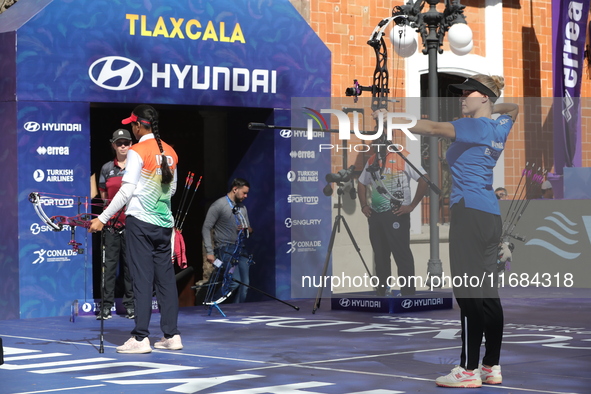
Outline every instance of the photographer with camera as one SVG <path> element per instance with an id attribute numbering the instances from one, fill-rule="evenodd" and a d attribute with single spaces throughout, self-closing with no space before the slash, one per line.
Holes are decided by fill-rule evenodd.
<path id="1" fill-rule="evenodd" d="M 410 277 L 415 275 L 414 259 L 410 246 L 410 214 L 419 203 L 427 192 L 429 187 L 428 183 L 396 153 L 388 152 L 376 152 L 367 162 L 358 180 L 358 195 L 363 214 L 368 218 L 369 236 L 374 253 L 375 271 L 380 283 L 376 290 L 377 296 L 385 296 L 388 289 L 387 281 L 391 274 L 391 263 L 390 254 L 394 257 L 397 267 L 398 277 L 404 277 L 407 281 L 406 286 L 400 287 L 400 296 L 409 296 L 415 294 L 415 284 L 410 282 Z M 411 202 L 410 178 L 418 181 L 418 186 L 415 195 Z M 419 168 L 422 173 L 426 175 L 425 169 Z"/>

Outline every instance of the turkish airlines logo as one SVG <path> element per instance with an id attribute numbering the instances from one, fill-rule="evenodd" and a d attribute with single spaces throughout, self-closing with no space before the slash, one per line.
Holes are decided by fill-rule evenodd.
<path id="1" fill-rule="evenodd" d="M 109 56 L 96 60 L 88 69 L 90 79 L 97 85 L 105 89 L 118 91 L 131 89 L 139 84 L 143 77 L 143 72 L 140 66 L 135 62 L 124 57 L 116 56 Z"/>
<path id="2" fill-rule="evenodd" d="M 293 182 L 297 179 L 297 175 L 295 171 L 289 171 L 287 174 L 287 178 L 289 182 Z"/>
<path id="3" fill-rule="evenodd" d="M 34 171 L 33 176 L 33 177 L 36 182 L 42 182 L 45 178 L 45 174 L 43 171 L 43 170 L 38 169 Z"/>
<path id="4" fill-rule="evenodd" d="M 24 125 L 24 128 L 26 131 L 33 132 L 39 131 L 41 127 L 39 123 L 31 121 L 30 122 L 26 122 Z"/>

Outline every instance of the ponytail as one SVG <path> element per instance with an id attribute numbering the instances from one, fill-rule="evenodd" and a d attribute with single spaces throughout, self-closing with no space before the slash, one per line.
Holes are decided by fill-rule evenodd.
<path id="1" fill-rule="evenodd" d="M 170 184 L 173 180 L 173 174 L 171 170 L 167 161 L 167 157 L 164 154 L 158 126 L 158 120 L 152 120 L 152 130 L 160 151 L 162 155 L 161 166 L 161 183 L 166 185 Z"/>

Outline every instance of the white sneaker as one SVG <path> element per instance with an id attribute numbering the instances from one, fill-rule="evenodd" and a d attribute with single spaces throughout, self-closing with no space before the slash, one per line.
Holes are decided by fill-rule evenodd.
<path id="1" fill-rule="evenodd" d="M 489 368 L 484 366 L 481 363 L 478 368 L 482 382 L 486 384 L 502 384 L 502 378 L 501 369 L 500 365 L 495 365 Z"/>
<path id="2" fill-rule="evenodd" d="M 159 341 L 155 342 L 154 346 L 156 349 L 175 350 L 179 350 L 183 349 L 183 345 L 182 344 L 180 335 L 177 334 L 170 338 L 164 338 L 164 337 Z"/>
<path id="3" fill-rule="evenodd" d="M 482 382 L 478 369 L 470 372 L 459 366 L 454 367 L 450 374 L 437 378 L 436 381 L 437 386 L 445 387 L 468 388 L 477 388 L 482 386 Z"/>
<path id="4" fill-rule="evenodd" d="M 137 341 L 134 336 L 129 339 L 123 345 L 116 348 L 117 353 L 132 354 L 141 354 L 148 353 L 152 352 L 152 348 L 151 348 L 149 339 L 146 337 L 141 341 Z"/>

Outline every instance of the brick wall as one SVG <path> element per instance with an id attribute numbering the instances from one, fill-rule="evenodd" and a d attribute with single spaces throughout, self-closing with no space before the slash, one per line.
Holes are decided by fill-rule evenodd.
<path id="1" fill-rule="evenodd" d="M 552 95 L 552 45 L 551 0 L 503 0 L 503 36 L 498 38 L 503 40 L 504 52 L 497 56 L 504 56 L 505 98 L 534 98 L 523 108 L 505 149 L 505 183 L 510 192 L 516 190 L 525 162 L 535 162 L 553 172 L 553 132 L 549 116 Z M 391 15 L 392 8 L 403 3 L 380 0 L 325 0 L 321 1 L 293 0 L 294 4 L 307 12 L 305 16 L 312 27 L 332 52 L 332 97 L 342 97 L 346 88 L 351 86 L 355 78 L 363 85 L 370 85 L 375 63 L 373 49 L 366 44 L 372 31 L 380 20 Z M 474 35 L 474 54 L 484 55 L 484 0 L 466 0 L 461 3 L 466 5 L 465 14 Z M 591 167 L 591 137 L 587 131 L 591 125 L 591 99 L 587 99 L 582 121 L 583 133 L 583 167 Z M 404 96 L 404 69 L 395 67 L 396 56 L 391 55 L 389 61 L 391 96 Z M 586 66 L 581 97 L 591 97 L 591 82 L 589 70 Z M 339 155 L 335 155 L 333 162 L 335 172 L 342 163 Z M 353 154 L 348 163 L 362 164 Z M 443 49 L 448 50 L 447 39 Z"/>

